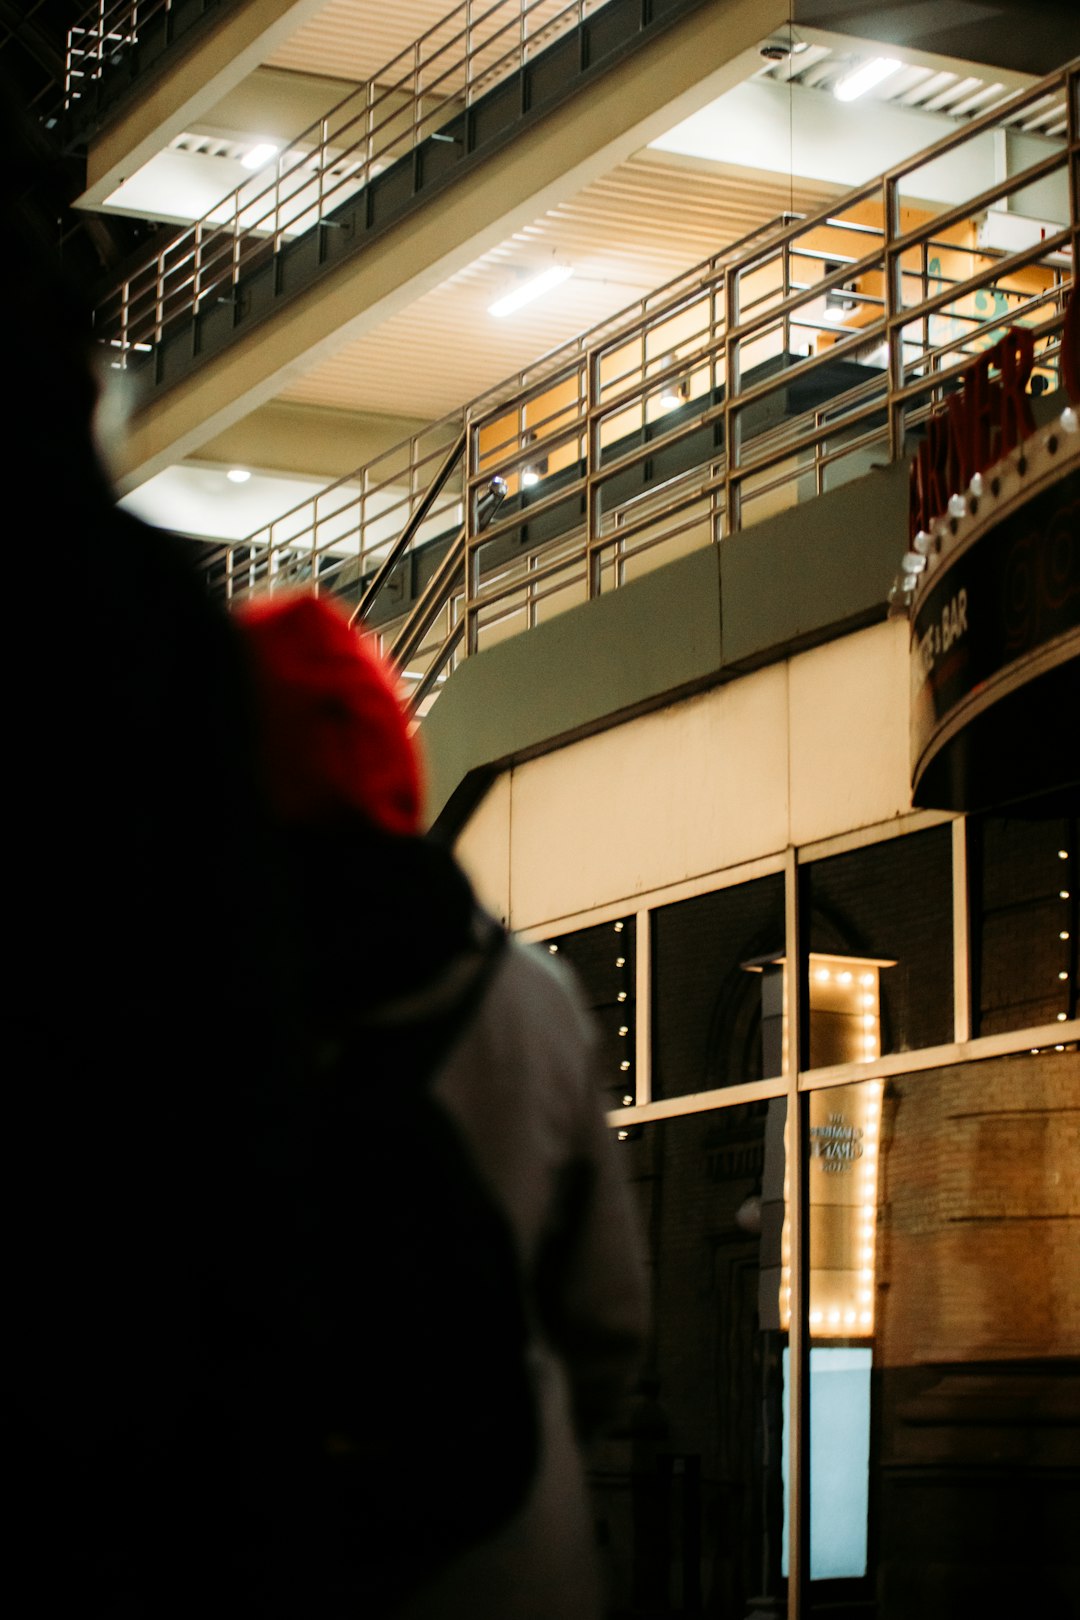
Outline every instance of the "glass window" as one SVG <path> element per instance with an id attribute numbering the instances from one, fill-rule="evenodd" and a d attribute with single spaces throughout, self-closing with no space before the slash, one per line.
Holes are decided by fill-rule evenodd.
<path id="1" fill-rule="evenodd" d="M 759 1602 L 764 1613 L 783 1613 L 781 1459 L 783 1351 L 788 1336 L 781 1326 L 785 1166 L 785 1101 L 778 1099 L 649 1124 L 632 1130 L 617 1147 L 640 1203 L 652 1280 L 652 1329 L 640 1383 L 611 1433 L 590 1452 L 590 1477 L 613 1617 L 704 1615 L 746 1617 Z"/>
<path id="2" fill-rule="evenodd" d="M 782 1066 L 784 878 L 778 874 L 660 908 L 652 914 L 653 1038 L 652 1097 L 676 1096 L 781 1074 Z"/>
<path id="3" fill-rule="evenodd" d="M 628 1105 L 635 1100 L 635 965 L 636 919 L 633 915 L 553 938 L 547 942 L 547 949 L 572 967 L 597 1022 L 600 1042 L 599 1071 L 607 1103 L 612 1106 Z"/>
<path id="4" fill-rule="evenodd" d="M 809 1100 L 811 1614 L 832 1615 L 837 1604 L 876 1600 L 876 1620 L 955 1620 L 956 1615 L 1024 1612 L 1036 1570 L 1041 1604 L 1068 1613 L 1080 1588 L 1080 1550 L 1072 1527 L 1080 1514 L 1080 1472 L 1076 1467 L 1077 1324 L 1080 1320 L 1080 1209 L 1075 1172 L 1080 1063 L 1075 1048 L 995 1059 L 913 1076 L 821 1089 Z"/>
<path id="5" fill-rule="evenodd" d="M 1032 1027 L 1076 1017 L 1078 998 L 1078 817 L 1059 813 L 1053 815 L 980 816 L 969 821 L 969 883 L 971 896 L 973 989 L 977 1034 Z"/>
<path id="6" fill-rule="evenodd" d="M 953 1039 L 953 989 L 951 827 L 946 825 L 809 864 L 803 871 L 810 958 L 810 1067 L 818 1067 L 948 1042 Z"/>

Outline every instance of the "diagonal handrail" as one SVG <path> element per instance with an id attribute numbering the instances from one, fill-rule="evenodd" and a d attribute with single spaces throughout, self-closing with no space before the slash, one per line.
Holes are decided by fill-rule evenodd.
<path id="1" fill-rule="evenodd" d="M 390 550 L 368 584 L 350 618 L 350 624 L 366 618 L 394 569 L 412 542 L 441 492 L 464 454 L 467 441 L 467 431 L 463 428 Z"/>
<path id="2" fill-rule="evenodd" d="M 389 648 L 389 658 L 401 669 L 417 650 L 452 592 L 456 581 L 465 567 L 470 526 L 467 522 L 462 525 L 428 584 Z M 490 481 L 487 501 L 483 511 L 478 511 L 474 532 L 478 534 L 484 531 L 493 520 L 506 495 L 505 480 L 496 477 Z M 446 642 L 456 644 L 459 636 L 454 626 Z"/>

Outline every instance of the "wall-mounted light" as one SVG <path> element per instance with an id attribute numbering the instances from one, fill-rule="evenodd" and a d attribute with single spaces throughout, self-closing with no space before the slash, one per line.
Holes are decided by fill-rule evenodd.
<path id="1" fill-rule="evenodd" d="M 568 280 L 573 274 L 572 266 L 554 265 L 548 269 L 524 282 L 513 291 L 489 306 L 488 313 L 496 318 L 504 318 Z"/>
<path id="2" fill-rule="evenodd" d="M 834 87 L 834 95 L 839 101 L 848 102 L 853 101 L 883 82 L 901 67 L 902 63 L 897 59 L 889 57 L 877 57 L 862 63 L 839 80 Z"/>
<path id="3" fill-rule="evenodd" d="M 687 402 L 690 392 L 689 380 L 685 377 L 679 377 L 671 380 L 663 386 L 659 396 L 659 404 L 666 409 L 673 409 Z"/>

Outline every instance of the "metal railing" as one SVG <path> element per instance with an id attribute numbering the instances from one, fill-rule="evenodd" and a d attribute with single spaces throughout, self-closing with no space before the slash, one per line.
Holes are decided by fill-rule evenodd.
<path id="1" fill-rule="evenodd" d="M 379 602 L 380 630 L 427 705 L 458 659 L 622 583 L 689 547 L 706 545 L 904 453 L 909 437 L 946 395 L 972 355 L 991 347 L 1009 324 L 1028 324 L 1036 337 L 1035 387 L 1057 384 L 1063 312 L 1080 244 L 1080 62 L 1076 62 L 811 218 L 793 220 L 719 255 L 576 343 L 565 347 L 237 547 L 224 547 L 216 565 L 231 595 L 308 577 L 318 588 L 352 593 L 386 553 L 456 433 L 466 430 L 466 466 L 443 488 L 406 559 L 432 559 L 436 584 L 417 582 L 411 629 L 401 571 L 390 570 Z M 987 136 L 1049 94 L 1068 102 L 1068 137 L 1034 143 L 1024 167 L 957 201 L 925 201 L 935 164 Z M 996 247 L 987 222 L 1035 196 L 1053 217 L 1020 246 Z M 490 518 L 491 481 L 506 485 L 502 511 Z M 398 619 L 386 594 L 396 581 L 403 607 Z"/>
<path id="2" fill-rule="evenodd" d="M 141 27 L 144 31 L 154 18 L 171 12 L 175 0 L 110 0 L 96 0 L 68 30 L 65 50 L 64 105 L 65 111 L 85 97 L 90 87 L 102 78 L 109 66 L 117 64 L 125 53 L 138 43 Z"/>
<path id="3" fill-rule="evenodd" d="M 427 139 L 460 140 L 445 127 L 478 98 L 606 4 L 608 0 L 463 0 L 434 26 L 298 136 L 261 169 L 219 201 L 204 216 L 145 259 L 100 304 L 95 313 L 95 335 L 114 350 L 118 365 L 159 343 L 167 325 L 234 296 L 240 278 L 280 252 L 284 243 L 321 224 L 333 229 L 332 214 L 393 164 Z M 127 4 L 121 10 L 140 17 L 144 8 Z"/>

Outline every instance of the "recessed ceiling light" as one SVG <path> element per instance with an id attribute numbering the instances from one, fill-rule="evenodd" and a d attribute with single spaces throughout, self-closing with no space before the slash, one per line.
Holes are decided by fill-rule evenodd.
<path id="1" fill-rule="evenodd" d="M 574 273 L 570 266 L 556 265 L 525 282 L 512 292 L 489 306 L 489 314 L 497 318 L 503 318 L 566 281 Z"/>
<path id="2" fill-rule="evenodd" d="M 882 82 L 902 66 L 898 59 L 885 57 L 877 57 L 863 63 L 840 79 L 834 88 L 834 96 L 841 101 L 853 101 Z"/>
<path id="3" fill-rule="evenodd" d="M 275 157 L 279 149 L 277 144 L 269 142 L 259 142 L 252 147 L 240 160 L 243 167 L 253 171 L 262 167 Z"/>
<path id="4" fill-rule="evenodd" d="M 235 484 L 242 484 L 247 482 L 251 477 L 250 471 L 244 468 L 235 467 L 228 470 L 226 475 L 228 480 Z"/>

